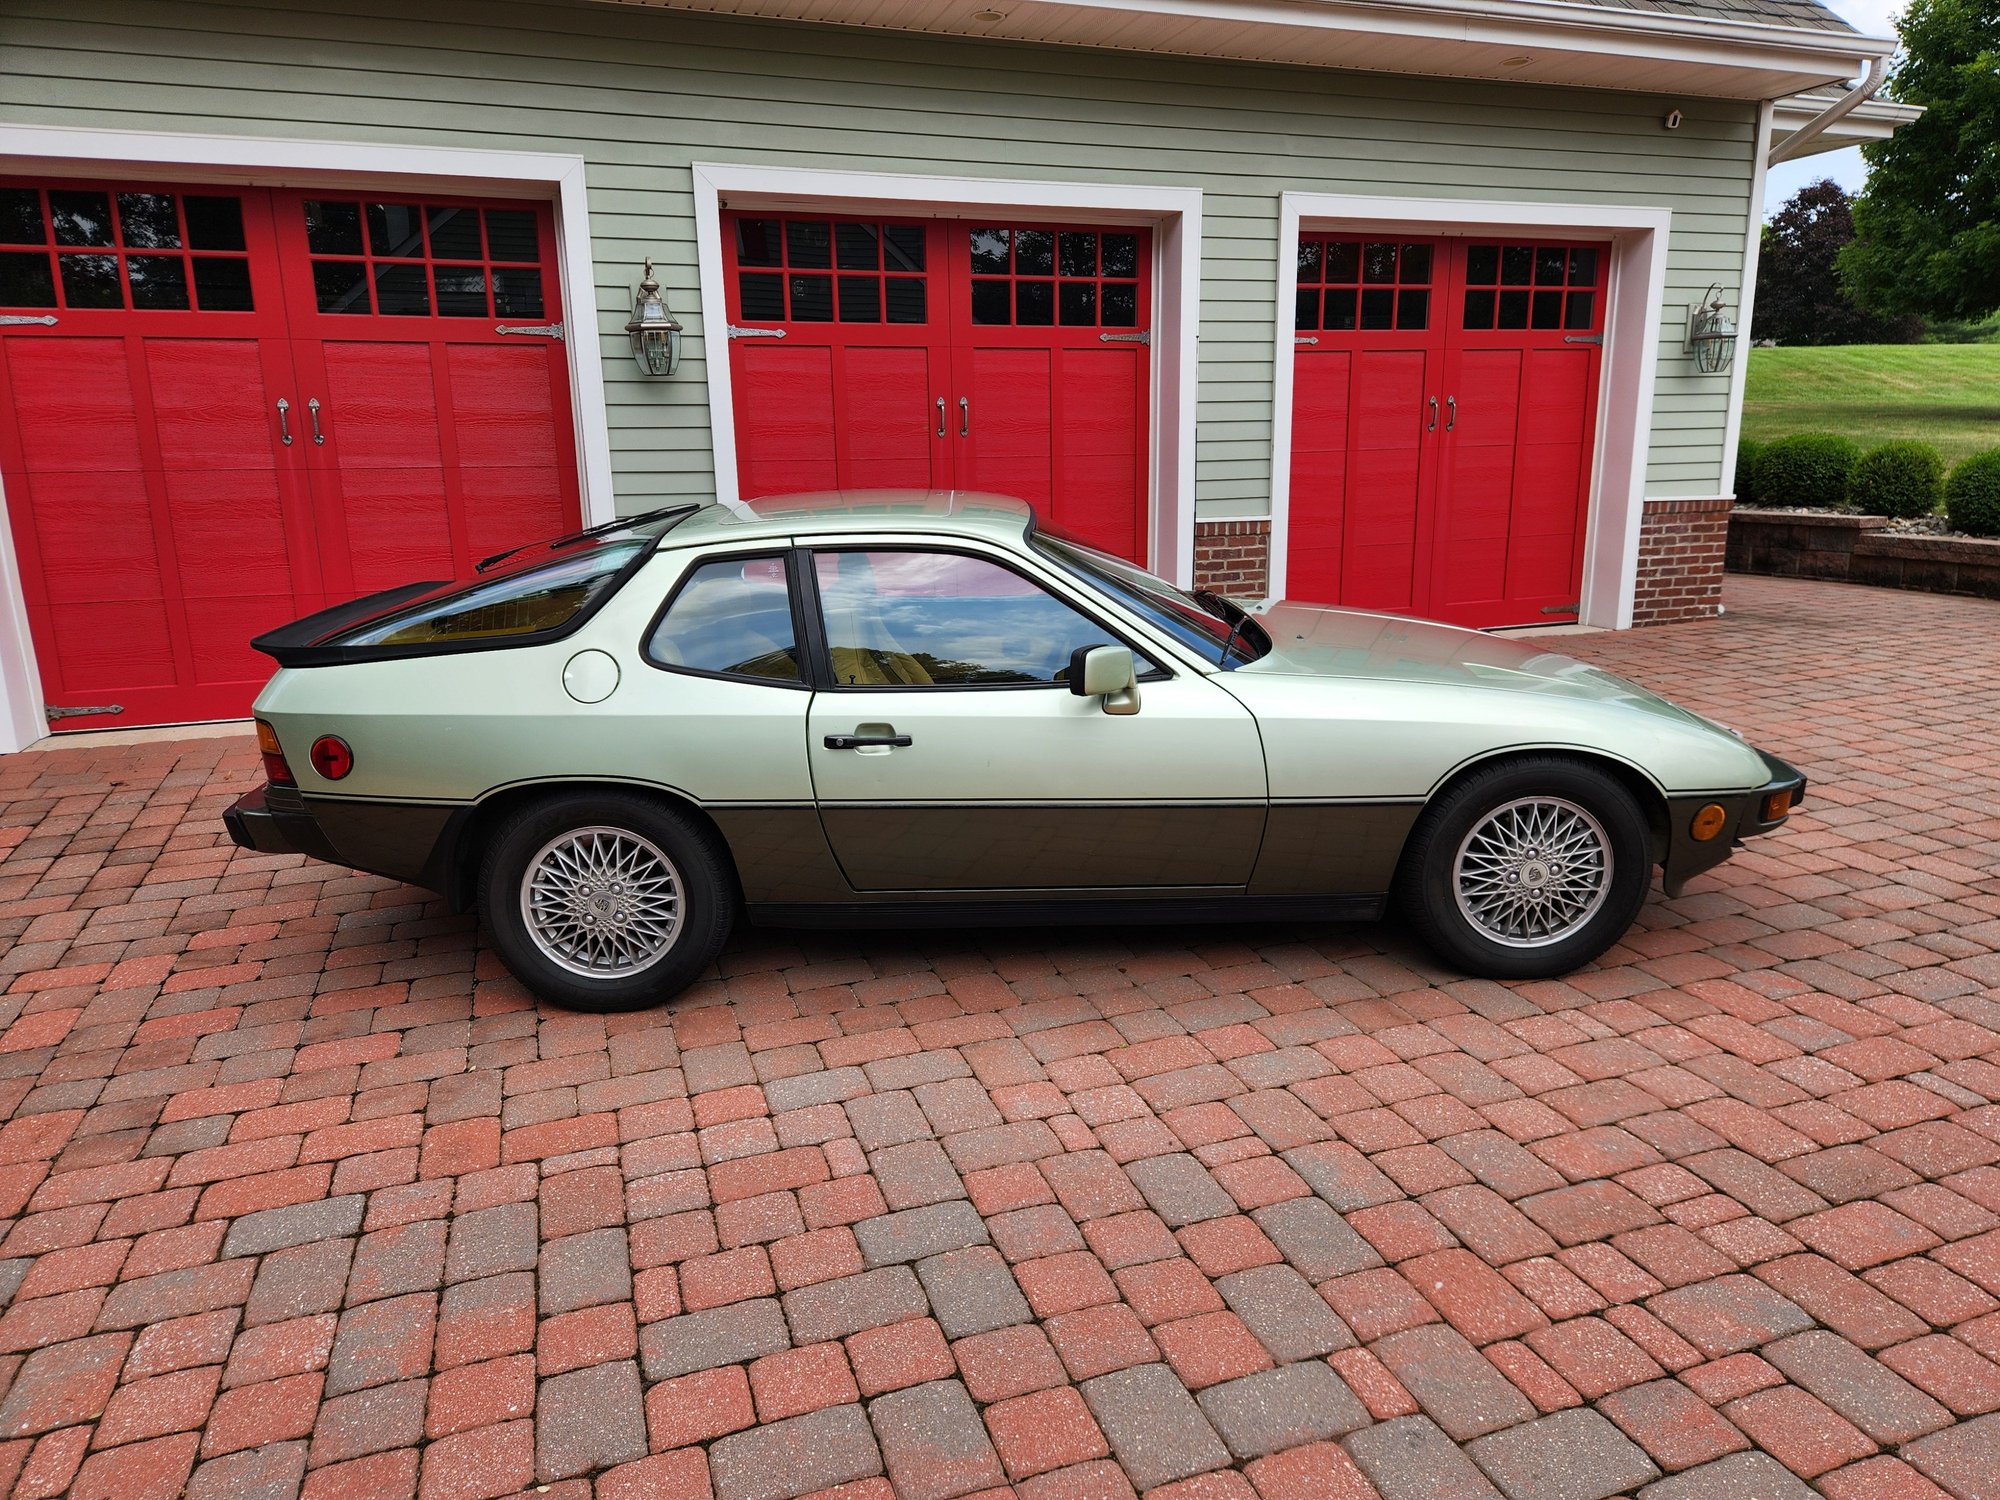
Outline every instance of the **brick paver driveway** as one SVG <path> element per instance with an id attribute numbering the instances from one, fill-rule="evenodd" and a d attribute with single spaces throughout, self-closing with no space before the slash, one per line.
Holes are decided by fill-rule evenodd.
<path id="1" fill-rule="evenodd" d="M 0 1021 L 0 1484 L 27 1496 L 471 1496 L 783 1496 L 846 1483 L 841 1496 L 1230 1497 L 1705 1497 L 2000 1495 L 2000 606 L 1820 585 L 1735 581 L 1727 620 L 1562 643 L 1702 707 L 1809 769 L 1811 811 L 1674 902 L 1653 901 L 1628 946 L 1569 982 L 1502 987 L 1439 974 L 1393 929 L 1142 930 L 1102 939 L 1048 933 L 739 938 L 715 979 L 670 1010 L 605 1019 L 535 1009 L 458 919 L 409 888 L 226 847 L 217 814 L 258 773 L 239 739 L 17 755 L 0 766 L 0 936 L 11 941 Z"/>

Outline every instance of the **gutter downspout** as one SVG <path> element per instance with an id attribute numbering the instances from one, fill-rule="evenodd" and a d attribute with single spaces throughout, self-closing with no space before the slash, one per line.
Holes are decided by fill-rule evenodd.
<path id="1" fill-rule="evenodd" d="M 1768 163 L 1774 166 L 1800 155 L 1814 140 L 1870 99 L 1877 93 L 1886 75 L 1887 59 L 1879 56 L 1870 59 L 1867 74 L 1857 86 L 1817 117 L 1795 132 L 1769 154 Z"/>

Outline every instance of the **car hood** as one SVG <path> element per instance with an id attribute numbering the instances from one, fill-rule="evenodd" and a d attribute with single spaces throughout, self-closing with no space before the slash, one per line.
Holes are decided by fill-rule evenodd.
<path id="1" fill-rule="evenodd" d="M 1716 727 L 1637 685 L 1604 670 L 1527 642 L 1445 625 L 1378 614 L 1278 602 L 1253 616 L 1272 638 L 1272 652 L 1238 670 L 1245 673 L 1451 685 L 1616 704 L 1688 723 Z"/>

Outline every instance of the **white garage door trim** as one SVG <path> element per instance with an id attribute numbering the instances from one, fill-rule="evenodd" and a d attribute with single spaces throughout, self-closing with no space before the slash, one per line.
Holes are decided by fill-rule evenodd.
<path id="1" fill-rule="evenodd" d="M 1140 222 L 1155 228 L 1149 440 L 1148 548 L 1157 569 L 1184 584 L 1193 576 L 1196 331 L 1199 327 L 1202 194 L 1198 189 L 1114 184 L 949 177 L 696 163 L 692 168 L 703 329 L 717 497 L 728 503 L 739 498 L 731 374 L 726 345 L 728 320 L 721 226 L 722 209 L 867 207 L 893 210 L 911 217 L 942 217 L 998 209 L 1028 211 L 1077 222 Z"/>
<path id="2" fill-rule="evenodd" d="M 337 181 L 393 189 L 462 192 L 495 189 L 554 201 L 559 277 L 570 337 L 566 338 L 584 520 L 590 525 L 615 517 L 608 425 L 582 157 L 556 154 L 399 146 L 316 140 L 254 139 L 160 132 L 86 130 L 0 125 L 0 171 L 13 175 L 72 175 L 281 186 Z M 3 489 L 0 485 L 0 752 L 15 751 L 48 735 L 48 728 Z"/>
<path id="3" fill-rule="evenodd" d="M 1665 294 L 1666 252 L 1672 217 L 1670 209 L 1599 205 L 1390 198 L 1288 192 L 1281 195 L 1278 244 L 1269 588 L 1281 597 L 1287 568 L 1295 344 L 1292 313 L 1297 283 L 1297 242 L 1301 229 L 1459 237 L 1529 230 L 1604 239 L 1612 246 L 1598 431 L 1586 531 L 1580 623 L 1605 628 L 1627 629 L 1632 622 L 1645 481 Z"/>

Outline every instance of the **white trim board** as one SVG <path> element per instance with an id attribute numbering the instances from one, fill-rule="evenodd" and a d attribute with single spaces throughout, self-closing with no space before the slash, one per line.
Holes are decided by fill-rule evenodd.
<path id="1" fill-rule="evenodd" d="M 17 174 L 97 176 L 267 186 L 299 186 L 322 183 L 464 193 L 488 190 L 551 200 L 555 205 L 559 284 L 563 303 L 583 517 L 591 525 L 616 516 L 603 369 L 604 352 L 597 311 L 583 158 L 572 155 L 174 133 L 0 125 L 0 169 Z M 48 732 L 3 496 L 0 492 L 0 752 L 17 750 Z"/>
<path id="2" fill-rule="evenodd" d="M 1061 221 L 1142 223 L 1154 228 L 1155 284 L 1151 347 L 1148 553 L 1155 568 L 1182 583 L 1193 580 L 1196 335 L 1200 322 L 1201 191 L 1189 188 L 916 175 L 698 163 L 692 167 L 700 293 L 717 497 L 729 503 L 738 499 L 733 380 L 727 344 L 727 292 L 721 235 L 723 208 L 788 209 L 867 205 L 914 217 L 949 217 L 998 209 L 1028 212 Z"/>
<path id="3" fill-rule="evenodd" d="M 1645 478 L 1658 362 L 1654 346 L 1664 307 L 1667 244 L 1673 214 L 1667 208 L 1355 196 L 1286 191 L 1281 197 L 1277 252 L 1270 565 L 1269 586 L 1273 597 L 1283 597 L 1288 555 L 1295 348 L 1292 313 L 1297 284 L 1296 244 L 1301 230 L 1328 229 L 1460 237 L 1529 230 L 1605 239 L 1611 246 L 1601 395 L 1586 532 L 1579 624 L 1624 629 L 1632 623 Z"/>
<path id="4" fill-rule="evenodd" d="M 1775 105 L 1768 102 L 1760 107 L 1755 139 L 1754 169 L 1749 191 L 1749 210 L 1738 302 L 1738 335 L 1730 377 L 1720 484 L 1723 490 L 1733 494 L 1747 384 L 1752 324 L 1760 262 L 1765 197 L 1776 112 Z"/>

